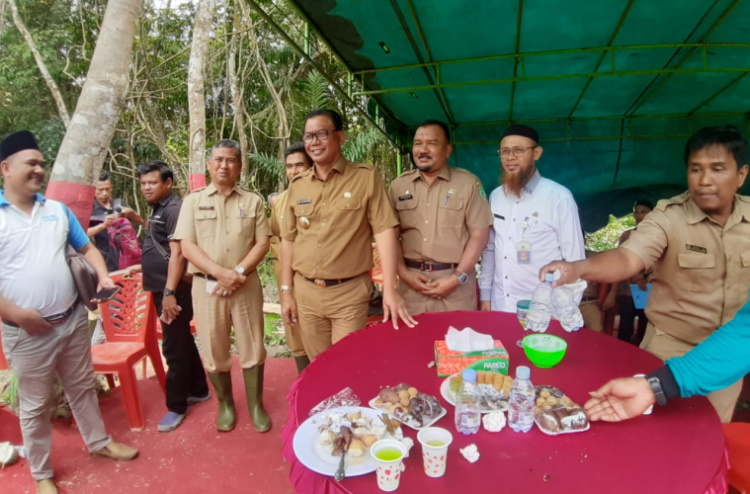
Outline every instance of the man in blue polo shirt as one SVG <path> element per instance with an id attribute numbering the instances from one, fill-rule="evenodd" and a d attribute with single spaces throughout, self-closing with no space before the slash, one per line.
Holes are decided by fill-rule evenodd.
<path id="1" fill-rule="evenodd" d="M 95 391 L 86 310 L 79 300 L 65 254 L 68 243 L 85 256 L 99 275 L 99 288 L 114 287 L 101 254 L 91 245 L 80 224 L 67 207 L 57 201 L 47 200 L 39 193 L 45 180 L 45 163 L 33 135 L 26 130 L 9 136 L 0 143 L 0 168 L 4 181 L 5 190 L 0 190 L 0 310 L 3 349 L 18 378 L 19 415 L 28 462 L 39 493 L 57 493 L 50 459 L 51 431 L 49 398 L 56 375 L 64 389 L 79 429 L 90 453 L 118 460 L 130 460 L 139 453 L 136 449 L 113 441 L 105 430 Z"/>

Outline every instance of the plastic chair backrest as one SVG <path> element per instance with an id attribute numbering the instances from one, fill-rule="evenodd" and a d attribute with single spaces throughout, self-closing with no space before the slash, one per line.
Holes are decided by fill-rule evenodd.
<path id="1" fill-rule="evenodd" d="M 143 290 L 142 279 L 140 273 L 131 277 L 123 275 L 112 275 L 112 279 L 117 285 L 123 288 L 110 300 L 99 304 L 103 327 L 108 343 L 124 342 L 145 343 L 148 332 L 155 331 L 156 312 L 152 302 L 152 294 Z"/>

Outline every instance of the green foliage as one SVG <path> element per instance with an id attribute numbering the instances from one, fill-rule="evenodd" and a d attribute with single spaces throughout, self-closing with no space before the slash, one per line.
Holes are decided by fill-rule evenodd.
<path id="1" fill-rule="evenodd" d="M 277 314 L 266 314 L 264 318 L 264 344 L 269 345 L 283 345 L 287 342 L 285 340 L 283 322 L 281 316 Z"/>
<path id="2" fill-rule="evenodd" d="M 607 225 L 601 229 L 595 232 L 586 234 L 585 242 L 587 251 L 599 252 L 615 248 L 618 246 L 620 236 L 625 231 L 635 227 L 635 222 L 632 213 L 619 218 L 617 218 L 612 215 L 609 216 L 609 221 Z"/>

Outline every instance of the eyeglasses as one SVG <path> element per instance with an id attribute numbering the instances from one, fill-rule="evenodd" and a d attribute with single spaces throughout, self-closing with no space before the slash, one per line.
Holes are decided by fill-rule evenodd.
<path id="1" fill-rule="evenodd" d="M 327 140 L 332 132 L 336 132 L 336 129 L 331 130 L 323 129 L 313 133 L 305 133 L 303 136 L 303 141 L 306 143 L 311 143 L 316 137 L 320 141 Z"/>
<path id="2" fill-rule="evenodd" d="M 497 153 L 501 158 L 508 158 L 512 153 L 515 157 L 519 158 L 523 156 L 528 149 L 533 149 L 539 146 L 530 146 L 526 147 L 503 148 L 498 150 Z"/>

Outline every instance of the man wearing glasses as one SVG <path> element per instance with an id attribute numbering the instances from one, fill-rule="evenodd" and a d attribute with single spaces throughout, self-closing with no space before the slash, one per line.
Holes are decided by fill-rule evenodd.
<path id="1" fill-rule="evenodd" d="M 371 242 L 373 235 L 378 245 L 383 271 L 383 298 L 384 320 L 391 319 L 397 329 L 400 316 L 409 327 L 415 325 L 396 289 L 397 221 L 378 170 L 373 165 L 348 162 L 340 152 L 345 140 L 341 116 L 332 110 L 318 110 L 307 115 L 303 137 L 305 149 L 314 162 L 313 168 L 293 178 L 289 188 L 281 225 L 282 297 L 282 310 L 286 324 L 298 324 L 307 355 L 312 359 L 346 335 L 365 326 L 372 286 L 368 271 L 373 267 Z"/>
<path id="2" fill-rule="evenodd" d="M 493 226 L 490 231 L 490 238 L 482 257 L 482 270 L 479 278 L 481 309 L 516 312 L 518 301 L 531 299 L 532 294 L 539 282 L 538 274 L 541 267 L 553 260 L 577 261 L 585 258 L 584 245 L 576 203 L 568 189 L 540 175 L 534 163 L 542 157 L 543 149 L 539 144 L 538 133 L 530 127 L 523 125 L 512 125 L 504 132 L 498 152 L 502 166 L 502 185 L 494 190 L 489 198 L 493 217 Z M 576 305 L 580 302 L 581 293 L 579 288 L 576 294 Z"/>

